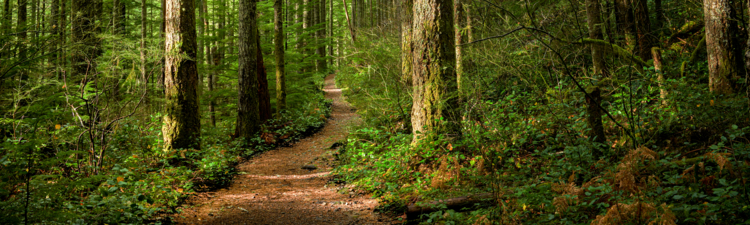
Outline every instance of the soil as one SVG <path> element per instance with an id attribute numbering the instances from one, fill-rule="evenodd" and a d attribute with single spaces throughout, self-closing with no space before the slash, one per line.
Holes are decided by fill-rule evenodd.
<path id="1" fill-rule="evenodd" d="M 180 208 L 181 213 L 172 216 L 177 224 L 390 224 L 390 219 L 373 211 L 379 203 L 370 197 L 351 192 L 341 193 L 342 188 L 329 182 L 334 159 L 333 155 L 337 150 L 329 148 L 336 142 L 344 140 L 351 126 L 358 122 L 358 117 L 348 103 L 343 100 L 340 89 L 335 87 L 334 79 L 335 75 L 329 75 L 325 80 L 325 97 L 333 100 L 331 117 L 319 132 L 294 144 L 290 147 L 283 147 L 263 153 L 237 166 L 239 173 L 228 188 L 212 192 L 204 192 L 189 198 L 185 206 Z"/>

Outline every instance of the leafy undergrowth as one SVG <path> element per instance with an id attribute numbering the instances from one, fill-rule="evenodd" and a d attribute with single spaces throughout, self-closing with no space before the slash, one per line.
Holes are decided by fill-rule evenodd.
<path id="1" fill-rule="evenodd" d="M 384 210 L 403 213 L 407 204 L 487 192 L 500 196 L 493 207 L 478 207 L 465 212 L 443 210 L 421 216 L 421 223 L 474 223 L 546 224 L 734 224 L 747 223 L 750 218 L 750 196 L 747 192 L 746 184 L 750 169 L 750 143 L 746 100 L 711 95 L 704 87 L 685 87 L 680 92 L 693 93 L 689 98 L 671 99 L 668 107 L 644 101 L 638 104 L 638 126 L 626 125 L 636 138 L 637 144 L 610 123 L 606 145 L 591 143 L 586 135 L 585 108 L 574 104 L 543 102 L 528 95 L 509 95 L 503 100 L 477 103 L 483 116 L 474 120 L 464 122 L 462 138 L 450 139 L 437 135 L 432 142 L 411 146 L 412 136 L 386 127 L 364 127 L 352 133 L 340 157 L 343 161 L 337 172 L 347 181 L 379 197 Z M 596 158 L 591 154 L 596 147 L 605 151 L 605 157 Z M 624 111 L 612 111 L 616 118 L 625 117 Z M 570 96 L 573 102 L 583 102 L 583 96 Z M 567 113 L 545 114 L 548 110 Z"/>
<path id="2" fill-rule="evenodd" d="M 400 81 L 398 53 L 387 49 L 399 40 L 386 38 L 360 42 L 358 48 L 371 50 L 352 54 L 351 65 L 340 69 L 351 76 L 342 76 L 338 81 L 349 101 L 358 108 L 364 122 L 349 138 L 339 155 L 342 164 L 335 171 L 341 179 L 358 189 L 370 192 L 381 200 L 381 210 L 403 215 L 409 204 L 489 192 L 498 197 L 489 205 L 478 204 L 464 209 L 448 209 L 446 205 L 438 205 L 438 211 L 409 218 L 410 222 L 429 224 L 750 224 L 750 196 L 746 187 L 750 171 L 750 123 L 748 98 L 742 95 L 716 95 L 709 91 L 704 64 L 698 64 L 683 77 L 670 77 L 662 83 L 656 82 L 658 73 L 651 67 L 640 73 L 625 67 L 608 78 L 580 78 L 576 81 L 561 75 L 540 76 L 550 71 L 512 70 L 525 74 L 509 75 L 503 70 L 516 65 L 533 65 L 539 61 L 531 57 L 544 51 L 529 52 L 522 56 L 510 57 L 500 54 L 493 57 L 469 53 L 471 57 L 487 57 L 486 61 L 474 61 L 472 72 L 464 79 L 462 135 L 457 139 L 428 132 L 428 141 L 413 147 L 409 116 L 411 105 L 409 87 Z M 597 87 L 602 89 L 602 107 L 610 114 L 602 116 L 606 140 L 602 144 L 590 141 L 585 97 L 574 82 L 586 88 Z M 676 65 L 683 60 L 676 50 L 669 56 Z M 659 89 L 667 89 L 669 94 L 662 99 Z M 494 64 L 498 59 L 508 59 L 508 64 Z M 596 151 L 604 152 L 600 158 L 593 155 Z"/>
<path id="3" fill-rule="evenodd" d="M 81 132 L 77 126 L 61 125 L 37 132 L 41 135 L 48 135 L 50 142 L 43 143 L 41 138 L 20 141 L 10 140 L 3 142 L 2 148 L 13 150 L 3 154 L 0 160 L 0 199 L 0 219 L 1 224 L 16 224 L 24 220 L 27 208 L 30 223 L 60 224 L 127 224 L 160 223 L 187 195 L 228 185 L 235 174 L 235 165 L 243 159 L 278 146 L 294 142 L 304 136 L 313 133 L 322 127 L 330 113 L 330 101 L 325 101 L 320 96 L 300 109 L 286 112 L 279 118 L 267 122 L 258 136 L 250 140 L 232 139 L 233 127 L 228 123 L 215 127 L 203 126 L 202 150 L 183 149 L 166 152 L 162 149 L 161 120 L 159 115 L 152 115 L 149 122 L 132 119 L 121 122 L 121 126 L 115 129 L 102 166 L 93 173 L 95 167 L 79 157 L 83 152 L 68 150 L 70 143 Z M 70 157 L 45 157 L 45 150 L 54 145 L 55 154 Z M 27 182 L 23 182 L 27 177 L 31 177 Z M 29 121 L 16 121 L 20 124 Z M 31 158 L 26 151 L 33 153 Z"/>

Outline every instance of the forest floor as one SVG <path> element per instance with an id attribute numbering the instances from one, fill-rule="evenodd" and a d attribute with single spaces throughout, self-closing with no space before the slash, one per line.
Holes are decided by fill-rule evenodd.
<path id="1" fill-rule="evenodd" d="M 342 187 L 329 182 L 334 159 L 333 155 L 337 150 L 331 148 L 332 144 L 345 139 L 353 124 L 357 123 L 359 118 L 347 102 L 342 97 L 340 89 L 336 88 L 334 80 L 335 75 L 330 75 L 325 78 L 325 97 L 333 100 L 331 116 L 321 131 L 288 147 L 282 147 L 258 155 L 238 166 L 239 173 L 229 187 L 212 192 L 200 193 L 189 198 L 184 206 L 180 208 L 183 212 L 173 215 L 174 221 L 178 224 L 389 224 L 390 219 L 373 211 L 378 205 L 376 200 L 364 195 L 351 192 L 341 193 Z M 302 168 L 312 166 L 317 168 Z"/>

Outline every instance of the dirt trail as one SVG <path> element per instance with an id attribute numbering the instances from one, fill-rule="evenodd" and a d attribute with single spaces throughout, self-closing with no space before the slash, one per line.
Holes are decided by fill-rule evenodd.
<path id="1" fill-rule="evenodd" d="M 378 205 L 375 200 L 366 196 L 337 193 L 337 189 L 327 184 L 329 174 L 332 168 L 329 164 L 335 150 L 328 149 L 336 142 L 345 138 L 349 128 L 358 118 L 348 103 L 343 100 L 340 89 L 335 87 L 334 75 L 329 75 L 325 80 L 325 97 L 333 100 L 331 117 L 322 130 L 310 137 L 301 140 L 290 147 L 284 147 L 266 152 L 238 166 L 239 174 L 228 188 L 191 197 L 181 213 L 174 216 L 176 224 L 388 224 L 384 222 L 378 222 L 381 217 L 372 210 Z M 301 169 L 306 165 L 314 165 L 318 169 L 311 170 Z"/>

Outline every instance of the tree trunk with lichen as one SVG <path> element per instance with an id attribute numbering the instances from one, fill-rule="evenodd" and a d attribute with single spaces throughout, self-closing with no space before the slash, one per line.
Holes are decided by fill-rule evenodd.
<path id="1" fill-rule="evenodd" d="M 600 7 L 600 0 L 586 0 L 586 6 L 589 36 L 592 39 L 603 39 L 602 28 L 601 30 L 603 24 L 600 16 L 601 12 Z M 588 45 L 591 51 L 592 61 L 594 69 L 594 73 L 598 75 L 607 75 L 608 73 L 604 58 L 604 50 L 603 46 L 597 45 Z"/>
<path id="2" fill-rule="evenodd" d="M 664 83 L 665 81 L 664 75 L 665 71 L 664 71 L 660 48 L 656 47 L 652 48 L 653 61 L 655 70 L 657 73 L 657 80 L 660 91 L 660 96 L 662 105 L 667 105 L 667 99 L 666 101 L 667 93 L 666 88 Z"/>
<path id="3" fill-rule="evenodd" d="M 283 18 L 282 17 L 283 0 L 274 0 L 274 42 L 275 48 L 274 48 L 276 67 L 276 112 L 279 116 L 281 112 L 286 109 L 286 84 L 284 58 L 285 55 L 283 43 L 284 41 L 284 34 L 282 22 Z"/>
<path id="4" fill-rule="evenodd" d="M 401 58 L 402 66 L 401 64 L 402 74 L 402 81 L 408 86 L 412 86 L 412 65 L 413 61 L 412 46 L 412 18 L 413 0 L 403 0 L 401 8 L 402 10 L 401 17 L 402 15 L 401 24 Z"/>
<path id="5" fill-rule="evenodd" d="M 463 19 L 463 3 L 459 0 L 454 0 L 454 21 L 455 45 L 456 65 L 455 67 L 457 84 L 459 92 L 461 91 L 461 79 L 463 75 L 462 58 L 462 47 L 461 45 L 463 42 L 461 31 L 463 28 L 462 23 Z"/>
<path id="6" fill-rule="evenodd" d="M 708 56 L 709 84 L 710 91 L 719 94 L 730 94 L 736 91 L 736 86 L 733 80 L 745 75 L 746 71 L 744 64 L 744 58 L 742 57 L 737 18 L 731 4 L 731 0 L 704 0 L 704 13 L 706 44 Z"/>
<path id="7" fill-rule="evenodd" d="M 185 0 L 167 0 L 165 9 L 166 13 L 165 68 L 165 110 L 164 123 L 162 130 L 166 150 L 190 148 L 200 150 L 200 119 L 198 90 L 198 78 L 196 58 L 197 48 L 197 40 L 195 17 L 195 1 Z"/>
<path id="8" fill-rule="evenodd" d="M 414 137 L 413 144 L 423 139 L 425 133 L 430 133 L 451 136 L 456 136 L 460 134 L 460 118 L 458 106 L 457 83 L 455 69 L 455 42 L 453 20 L 453 0 L 415 0 L 413 7 L 413 93 L 412 124 Z"/>
<path id="9" fill-rule="evenodd" d="M 239 8 L 239 33 L 238 42 L 239 46 L 238 75 L 238 111 L 235 136 L 249 140 L 259 130 L 260 126 L 259 103 L 258 88 L 259 86 L 257 77 L 259 72 L 258 63 L 258 34 L 256 14 L 256 5 L 254 1 L 240 1 Z"/>

